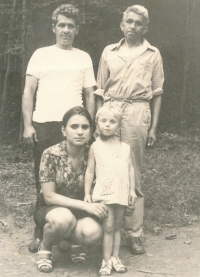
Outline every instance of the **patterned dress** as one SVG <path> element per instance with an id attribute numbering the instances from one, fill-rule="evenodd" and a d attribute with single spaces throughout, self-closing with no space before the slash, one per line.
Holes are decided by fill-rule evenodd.
<path id="1" fill-rule="evenodd" d="M 68 155 L 66 141 L 64 141 L 51 147 L 45 150 L 43 153 L 41 160 L 39 176 L 39 180 L 41 183 L 46 182 L 55 182 L 56 188 L 56 193 L 65 196 L 75 199 L 84 200 L 84 179 L 86 168 L 88 150 L 87 146 L 85 149 L 84 158 L 80 170 L 80 174 L 76 175 L 73 168 Z M 38 197 L 37 207 L 42 206 L 48 205 L 45 203 L 42 191 L 41 191 Z"/>
<path id="2" fill-rule="evenodd" d="M 94 154 L 96 166 L 96 183 L 93 191 L 92 198 L 94 202 L 101 202 L 105 204 L 119 204 L 128 206 L 129 186 L 130 186 L 129 181 L 129 167 L 130 147 L 125 143 L 121 142 L 120 150 L 117 156 L 113 155 L 103 141 L 99 138 L 93 143 Z"/>

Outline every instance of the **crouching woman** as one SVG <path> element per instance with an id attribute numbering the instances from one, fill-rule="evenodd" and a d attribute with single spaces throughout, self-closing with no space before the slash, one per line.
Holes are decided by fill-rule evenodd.
<path id="1" fill-rule="evenodd" d="M 87 110 L 81 107 L 76 107 L 71 109 L 64 115 L 62 123 L 62 132 L 65 138 L 64 141 L 45 150 L 41 158 L 40 173 L 41 193 L 40 193 L 34 218 L 36 223 L 43 228 L 43 240 L 38 252 L 37 265 L 39 271 L 44 272 L 50 272 L 52 269 L 51 253 L 52 249 L 52 245 L 61 240 L 68 239 L 73 240 L 73 244 L 85 245 L 95 243 L 102 235 L 102 227 L 99 221 L 106 218 L 108 213 L 107 208 L 104 204 L 96 203 L 87 203 L 83 201 L 84 195 L 84 180 L 87 158 L 87 144 L 91 136 L 92 124 L 92 120 Z"/>

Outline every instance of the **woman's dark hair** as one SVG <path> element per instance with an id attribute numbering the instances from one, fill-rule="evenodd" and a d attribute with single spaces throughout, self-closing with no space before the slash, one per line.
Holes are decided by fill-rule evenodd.
<path id="1" fill-rule="evenodd" d="M 81 115 L 85 117 L 89 122 L 90 128 L 92 128 L 92 119 L 88 111 L 84 108 L 80 106 L 76 106 L 78 107 L 71 108 L 71 109 L 67 111 L 63 117 L 62 122 L 62 126 L 65 127 L 66 127 L 67 124 L 70 118 L 75 115 Z"/>

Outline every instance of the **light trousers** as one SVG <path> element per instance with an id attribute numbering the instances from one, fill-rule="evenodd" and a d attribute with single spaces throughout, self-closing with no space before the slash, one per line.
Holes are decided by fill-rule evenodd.
<path id="1" fill-rule="evenodd" d="M 138 237 L 142 236 L 143 226 L 144 204 L 144 198 L 143 194 L 141 190 L 141 173 L 143 162 L 145 148 L 149 129 L 151 120 L 151 114 L 150 109 L 149 102 L 145 101 L 126 102 L 113 99 L 112 101 L 109 101 L 103 104 L 106 105 L 111 105 L 115 107 L 120 108 L 122 112 L 122 124 L 121 129 L 119 134 L 121 141 L 129 144 L 131 151 L 131 156 L 134 169 L 135 173 L 135 183 L 137 198 L 135 205 L 135 209 L 133 213 L 125 216 L 125 225 L 124 229 L 126 237 Z"/>

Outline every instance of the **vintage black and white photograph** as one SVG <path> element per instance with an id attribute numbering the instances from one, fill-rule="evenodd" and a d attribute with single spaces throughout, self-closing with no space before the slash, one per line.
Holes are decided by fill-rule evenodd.
<path id="1" fill-rule="evenodd" d="M 13 276 L 33 277 L 38 276 L 67 277 L 123 276 L 128 277 L 200 277 L 200 46 L 200 0 L 6 0 L 0 0 L 0 192 L 0 277 Z"/>

